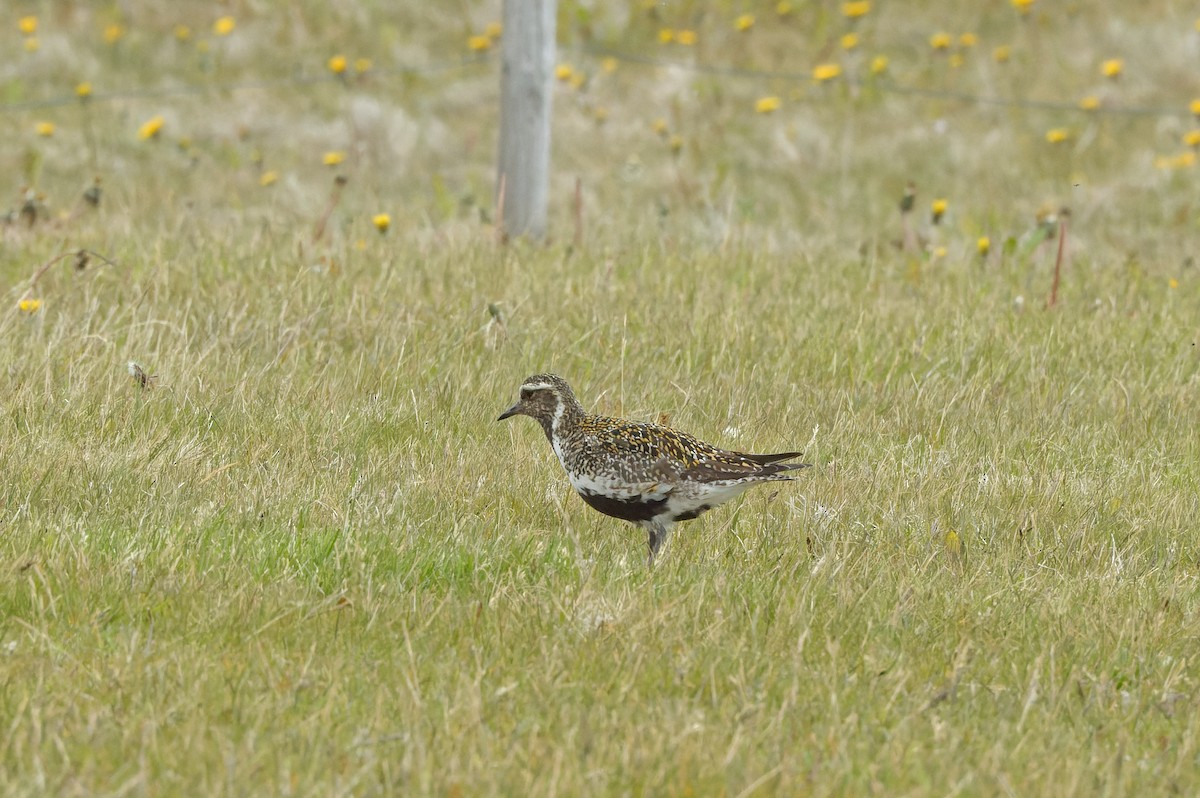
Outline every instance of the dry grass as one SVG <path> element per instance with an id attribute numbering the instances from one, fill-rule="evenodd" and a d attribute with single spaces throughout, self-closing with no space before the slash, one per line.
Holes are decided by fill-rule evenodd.
<path id="1" fill-rule="evenodd" d="M 7 794 L 225 793 L 650 794 L 1147 794 L 1196 792 L 1200 752 L 1197 669 L 1200 303 L 1188 246 L 1196 224 L 1188 173 L 1151 167 L 1173 137 L 1169 121 L 1098 117 L 1063 150 L 1044 142 L 1042 113 L 986 112 L 889 95 L 833 96 L 763 118 L 748 111 L 765 86 L 625 68 L 559 100 L 561 197 L 550 245 L 495 248 L 488 224 L 494 76 L 479 68 L 452 77 L 170 99 L 163 141 L 137 142 L 135 128 L 169 101 L 134 100 L 63 109 L 52 139 L 32 136 L 33 111 L 0 118 L 31 155 L 0 154 L 11 175 L 30 163 L 51 217 L 4 228 L 0 464 L 0 783 Z M 566 375 L 592 408 L 672 423 L 714 441 L 755 450 L 798 445 L 817 467 L 775 493 L 765 488 L 680 529 L 660 568 L 646 570 L 642 533 L 592 512 L 573 496 L 534 425 L 493 423 L 525 375 L 546 368 Z M 285 28 L 312 52 L 425 53 L 480 29 L 495 9 L 431 21 L 419 46 L 394 32 L 415 10 L 381 22 L 363 8 L 341 17 L 312 7 Z M 988 72 L 987 48 L 1018 33 L 1006 3 L 975 19 L 929 16 L 872 29 L 898 68 L 934 70 L 922 30 L 976 27 L 983 41 L 973 75 Z M 1071 248 L 1056 309 L 1044 310 L 1055 253 L 1033 243 L 1037 207 L 1072 206 Z M 1108 56 L 1094 19 L 1045 14 L 1030 30 L 1074 59 L 1091 23 L 1095 61 Z M 230 78 L 281 67 L 262 58 L 284 25 L 244 18 Z M 320 242 L 312 240 L 335 173 L 319 165 L 322 151 L 346 150 L 349 182 Z M 704 56 L 769 64 L 777 37 L 760 9 L 757 49 L 730 38 Z M 913 221 L 930 251 L 900 252 L 897 200 L 907 178 L 921 191 Z M 1150 59 L 1165 33 L 1148 7 L 1125 53 Z M 100 208 L 57 219 L 98 166 L 106 189 Z M 571 247 L 570 187 L 584 175 L 585 245 Z M 55 265 L 28 291 L 38 265 L 83 246 L 114 261 Z M 129 59 L 96 65 L 86 77 L 151 75 Z M 686 138 L 678 156 L 649 127 L 661 115 Z M 40 61 L 48 86 L 80 65 Z M 131 359 L 158 377 L 146 391 L 126 371 Z M 934 195 L 951 203 L 942 226 L 926 221 Z M 79 119 L 86 110 L 100 155 L 93 165 Z M 605 20 L 652 39 L 657 22 Z M 679 79 L 686 90 L 657 106 L 662 81 Z M 603 102 L 612 114 L 600 128 L 581 108 Z M 1160 101 L 1131 74 L 1131 102 Z M 62 13 L 61 36 L 80 36 L 78 13 Z M 377 211 L 394 216 L 388 236 L 370 227 Z M 974 250 L 980 234 L 994 241 L 986 262 Z M 43 300 L 34 314 L 16 310 L 22 296 Z M 257 185 L 266 168 L 282 173 L 274 187 Z M 1190 44 L 1158 50 L 1173 65 Z M 57 35 L 43 14 L 44 56 Z"/>

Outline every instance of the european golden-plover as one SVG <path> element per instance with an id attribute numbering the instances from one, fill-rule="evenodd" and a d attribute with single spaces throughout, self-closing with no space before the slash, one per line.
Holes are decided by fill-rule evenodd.
<path id="1" fill-rule="evenodd" d="M 564 379 L 553 374 L 537 374 L 526 379 L 520 387 L 520 399 L 499 417 L 499 421 L 521 414 L 537 419 L 575 490 L 587 504 L 604 514 L 629 521 L 649 531 L 649 560 L 652 565 L 676 522 L 690 520 L 735 497 L 758 483 L 790 480 L 788 473 L 811 465 L 783 462 L 800 456 L 800 451 L 771 454 L 747 454 L 720 449 L 682 432 L 664 426 L 587 414 Z"/>

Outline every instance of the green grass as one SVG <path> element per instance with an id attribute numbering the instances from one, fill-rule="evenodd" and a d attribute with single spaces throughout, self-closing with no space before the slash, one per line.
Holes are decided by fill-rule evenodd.
<path id="1" fill-rule="evenodd" d="M 830 271 L 815 258 L 789 263 L 744 252 L 687 258 L 688 269 L 729 273 L 728 284 L 639 266 L 605 286 L 602 264 L 576 257 L 567 276 L 561 251 L 520 248 L 499 263 L 490 248 L 468 245 L 395 261 L 392 280 L 373 272 L 332 278 L 268 262 L 249 280 L 206 284 L 159 269 L 84 277 L 76 295 L 35 318 L 11 322 L 4 491 L 6 768 L 13 788 L 115 791 L 128 782 L 158 789 L 447 790 L 737 793 L 756 781 L 778 792 L 1150 790 L 1195 786 L 1194 625 L 1197 608 L 1195 351 L 1177 335 L 1197 310 L 1159 294 L 1105 308 L 1011 309 L 1012 277 L 971 270 L 916 286 L 881 263 Z M 753 450 L 801 444 L 818 467 L 771 498 L 766 490 L 682 528 L 661 567 L 647 572 L 641 532 L 588 511 L 569 491 L 535 425 L 493 422 L 527 371 L 557 368 L 603 409 L 648 418 L 664 407 L 680 427 Z M 127 353 L 155 366 L 161 386 L 142 393 L 122 371 Z M 502 338 L 485 332 L 487 297 L 514 306 Z M 1105 292 L 1104 277 L 1079 275 L 1072 289 Z M 389 257 L 378 242 L 362 258 Z"/>
<path id="2" fill-rule="evenodd" d="M 1000 141 L 985 140 L 991 111 L 960 111 L 942 149 L 916 146 L 941 110 L 908 98 L 839 96 L 769 120 L 744 113 L 764 88 L 695 77 L 698 94 L 659 114 L 660 89 L 621 69 L 629 97 L 607 96 L 614 113 L 600 133 L 561 89 L 558 199 L 585 175 L 585 241 L 576 248 L 567 203 L 555 204 L 550 243 L 497 246 L 478 209 L 489 207 L 494 74 L 483 70 L 438 82 L 280 89 L 251 102 L 238 94 L 210 117 L 201 98 L 171 99 L 176 128 L 195 125 L 191 156 L 170 141 L 137 142 L 131 131 L 155 109 L 143 101 L 90 108 L 107 191 L 98 211 L 56 218 L 92 173 L 84 135 L 61 120 L 52 140 L 33 139 L 27 114 L 2 118 L 39 164 L 51 218 L 2 228 L 0 334 L 0 784 L 6 794 L 134 794 L 1131 795 L 1197 792 L 1200 760 L 1196 626 L 1200 611 L 1199 295 L 1190 256 L 1196 221 L 1188 176 L 1150 169 L 1153 121 L 1104 119 L 1066 163 L 1040 139 L 1040 111 L 1009 118 Z M 815 468 L 679 527 L 659 567 L 646 569 L 644 532 L 594 513 L 572 494 L 539 429 L 525 419 L 496 423 L 524 376 L 545 369 L 565 375 L 590 409 L 671 423 L 720 444 L 751 450 L 802 448 Z M 1060 304 L 1046 310 L 1054 253 L 1023 245 L 1043 202 L 1074 210 Z M 358 96 L 415 120 L 417 161 L 397 157 L 386 125 L 329 133 Z M 324 19 L 313 8 L 297 44 L 355 55 L 339 34 L 370 43 L 371 20 Z M 320 242 L 312 237 L 333 174 L 318 164 L 324 149 L 347 149 L 350 183 Z M 105 254 L 115 265 L 52 266 L 30 294 L 44 303 L 33 315 L 15 310 L 39 264 L 79 246 Z M 900 252 L 895 204 L 908 177 L 922 192 L 914 222 L 931 251 Z M 657 115 L 686 130 L 678 157 L 648 128 Z M 925 28 L 968 26 L 933 15 L 897 28 L 923 48 Z M 1043 42 L 1086 35 L 1052 17 L 1037 27 Z M 950 198 L 947 223 L 932 229 L 925 210 L 933 195 Z M 462 25 L 446 19 L 423 43 L 459 42 Z M 133 359 L 159 378 L 143 392 L 125 370 Z M 396 220 L 389 236 L 371 230 L 370 215 L 386 209 Z M 260 63 L 246 53 L 226 66 L 234 78 Z M 256 185 L 264 166 L 284 173 L 271 190 Z M 771 56 L 730 46 L 725 61 Z M 133 61 L 103 67 L 147 80 Z M 988 261 L 974 253 L 982 233 L 994 239 Z M 18 175 L 23 154 L 5 151 L 0 160 Z"/>

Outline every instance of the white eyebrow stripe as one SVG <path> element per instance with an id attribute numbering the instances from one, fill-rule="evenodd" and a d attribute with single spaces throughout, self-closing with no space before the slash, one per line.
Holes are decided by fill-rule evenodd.
<path id="1" fill-rule="evenodd" d="M 548 383 L 538 383 L 536 384 L 527 384 L 521 386 L 521 390 L 532 390 L 551 389 L 554 387 Z"/>

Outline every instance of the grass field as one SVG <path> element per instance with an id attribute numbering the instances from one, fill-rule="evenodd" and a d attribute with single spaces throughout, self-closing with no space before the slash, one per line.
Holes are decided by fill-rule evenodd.
<path id="1" fill-rule="evenodd" d="M 497 90 L 494 59 L 408 76 L 388 68 L 472 57 L 465 43 L 500 15 L 495 2 L 458 7 L 297 4 L 285 15 L 242 3 L 92 5 L 46 1 L 4 11 L 0 165 L 14 210 L 0 246 L 0 789 L 6 794 L 1190 795 L 1200 791 L 1200 304 L 1194 158 L 1185 144 L 1200 35 L 1173 4 L 1036 5 L 1026 18 L 1009 3 L 876 4 L 856 23 L 835 4 L 690 4 L 597 8 L 560 0 L 563 55 L 587 81 L 558 87 L 551 240 L 499 246 L 490 221 Z M 719 444 L 758 452 L 801 447 L 814 468 L 680 527 L 659 566 L 646 568 L 644 532 L 590 511 L 571 491 L 540 430 L 526 419 L 495 423 L 526 375 L 546 369 L 567 376 L 590 410 L 670 423 Z M 668 59 L 778 71 L 838 62 L 843 76 L 819 83 L 604 62 L 585 43 Z M 1066 102 L 1096 95 L 1100 111 L 983 105 L 893 92 L 886 84 Z M 1044 216 L 1071 209 L 1061 288 L 1048 309 L 1058 228 Z M 364 74 L 314 83 L 334 55 L 372 60 Z M 917 205 L 903 225 L 897 208 L 906 180 L 917 183 Z M 695 45 L 658 43 L 659 30 L 696 29 Z M 77 198 L 98 174 L 104 194 L 96 208 Z M 570 199 L 578 176 L 584 199 L 579 240 Z M 129 360 L 158 376 L 145 390 L 126 371 Z M 48 104 L 86 80 L 89 100 Z M 1155 114 L 1104 113 L 1122 106 L 1182 109 Z M 225 35 L 209 30 L 223 13 L 237 23 Z M 140 139 L 138 129 L 161 114 L 161 131 Z M 941 30 L 954 35 L 945 53 L 929 42 Z M 866 68 L 879 53 L 890 59 L 882 77 Z"/>

